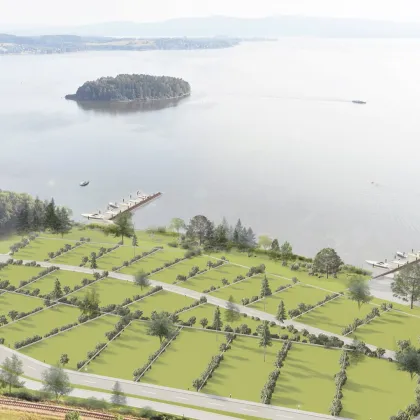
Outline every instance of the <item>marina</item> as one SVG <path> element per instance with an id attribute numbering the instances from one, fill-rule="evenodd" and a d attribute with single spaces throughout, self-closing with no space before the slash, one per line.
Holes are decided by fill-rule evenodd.
<path id="1" fill-rule="evenodd" d="M 411 252 L 406 253 L 406 252 L 397 251 L 394 256 L 391 260 L 385 259 L 380 261 L 370 260 L 364 261 L 375 270 L 372 277 L 374 279 L 384 277 L 392 277 L 394 273 L 399 271 L 403 267 L 408 265 L 413 264 L 420 262 L 420 251 L 416 251 L 412 248 Z"/>
<path id="2" fill-rule="evenodd" d="M 97 212 L 91 213 L 84 213 L 81 215 L 89 220 L 101 221 L 105 223 L 111 223 L 118 216 L 123 214 L 127 212 L 133 212 L 147 205 L 161 197 L 162 193 L 160 192 L 149 194 L 142 193 L 141 191 L 138 191 L 134 194 L 130 194 L 127 198 L 123 198 L 121 202 L 109 202 L 105 211 L 98 210 Z"/>

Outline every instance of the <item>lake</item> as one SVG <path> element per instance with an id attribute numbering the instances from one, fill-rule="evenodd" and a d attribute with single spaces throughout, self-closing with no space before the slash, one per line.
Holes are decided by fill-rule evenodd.
<path id="1" fill-rule="evenodd" d="M 77 220 L 81 213 L 103 209 L 107 204 L 140 189 L 146 192 L 163 191 L 164 197 L 136 214 L 136 228 L 167 224 L 172 217 L 189 218 L 199 213 L 219 221 L 224 215 L 233 224 L 239 218 L 256 232 L 292 242 L 295 252 L 311 256 L 322 247 L 333 246 L 345 260 L 362 266 L 364 259 L 381 259 L 394 253 L 419 248 L 420 225 L 417 211 L 420 206 L 418 145 L 420 140 L 419 110 L 420 82 L 420 40 L 352 40 L 291 38 L 268 43 L 246 43 L 234 48 L 221 50 L 133 52 L 96 52 L 38 56 L 0 56 L 0 188 L 30 193 L 45 198 L 55 197 L 57 203 L 71 207 Z M 148 112 L 110 112 L 82 107 L 63 98 L 86 81 L 120 73 L 144 73 L 182 77 L 192 84 L 192 96 L 174 107 Z M 79 182 L 86 179 L 92 182 L 87 188 L 79 188 Z M 350 102 L 355 99 L 367 101 L 367 105 L 357 105 Z"/>

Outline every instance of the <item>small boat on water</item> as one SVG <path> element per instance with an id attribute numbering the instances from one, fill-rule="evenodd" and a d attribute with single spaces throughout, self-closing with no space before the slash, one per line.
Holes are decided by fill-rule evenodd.
<path id="1" fill-rule="evenodd" d="M 382 268 L 387 269 L 391 268 L 389 264 L 388 263 L 375 261 L 366 260 L 366 262 L 374 267 Z"/>
<path id="2" fill-rule="evenodd" d="M 81 187 L 85 187 L 85 186 L 89 185 L 90 181 L 83 181 L 79 183 L 81 184 L 80 185 Z"/>
<path id="3" fill-rule="evenodd" d="M 367 102 L 359 100 L 352 100 L 352 103 L 357 104 L 366 104 Z"/>
<path id="4" fill-rule="evenodd" d="M 398 251 L 397 250 L 396 255 L 401 258 L 406 258 L 408 257 L 407 253 Z"/>
<path id="5" fill-rule="evenodd" d="M 117 209 L 119 207 L 117 203 L 115 203 L 109 202 L 109 207 L 114 208 L 112 209 Z"/>

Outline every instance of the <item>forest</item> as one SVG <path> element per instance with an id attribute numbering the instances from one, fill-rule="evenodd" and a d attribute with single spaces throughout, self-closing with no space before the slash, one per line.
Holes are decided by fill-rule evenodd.
<path id="1" fill-rule="evenodd" d="M 100 78 L 95 81 L 89 81 L 80 86 L 75 95 L 66 95 L 66 99 L 81 101 L 132 101 L 161 100 L 175 98 L 180 98 L 189 95 L 191 91 L 190 84 L 182 79 L 165 76 L 156 76 L 141 74 L 121 74 L 115 77 L 104 77 Z"/>

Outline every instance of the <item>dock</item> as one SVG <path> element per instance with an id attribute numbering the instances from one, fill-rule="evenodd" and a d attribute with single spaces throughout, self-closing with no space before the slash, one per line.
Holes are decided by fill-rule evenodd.
<path id="1" fill-rule="evenodd" d="M 106 223 L 111 223 L 117 217 L 125 213 L 129 212 L 133 212 L 149 204 L 162 196 L 161 192 L 150 194 L 144 194 L 140 192 L 142 191 L 138 191 L 134 194 L 130 194 L 127 198 L 123 198 L 121 202 L 109 202 L 107 206 L 105 211 L 98 210 L 98 212 L 92 213 L 85 213 L 81 215 L 89 220 L 100 221 Z"/>
<path id="2" fill-rule="evenodd" d="M 403 268 L 409 265 L 420 263 L 420 251 L 416 252 L 413 251 L 404 255 L 406 256 L 400 258 L 395 254 L 395 258 L 390 261 L 386 259 L 379 261 L 366 260 L 366 263 L 372 266 L 372 268 L 376 269 L 372 279 L 377 279 L 382 277 L 391 276 Z"/>

